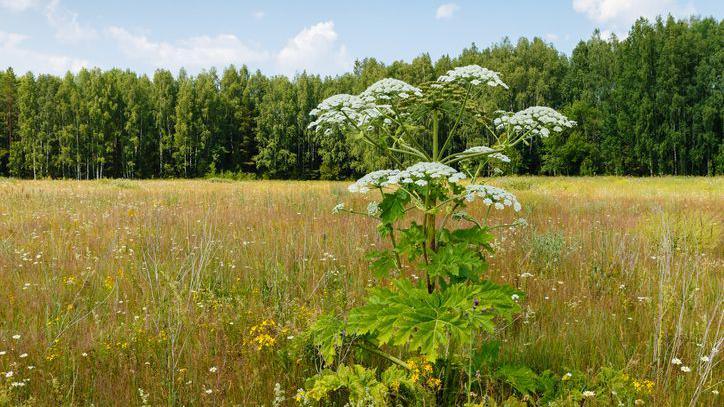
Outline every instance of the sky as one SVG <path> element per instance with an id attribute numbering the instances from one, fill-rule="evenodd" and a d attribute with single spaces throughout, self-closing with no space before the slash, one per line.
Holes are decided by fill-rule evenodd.
<path id="1" fill-rule="evenodd" d="M 540 37 L 568 55 L 579 40 L 587 39 L 597 27 L 606 35 L 613 33 L 623 38 L 636 18 L 671 14 L 680 18 L 696 15 L 721 19 L 724 14 L 724 0 L 568 0 L 553 1 L 517 0 L 498 1 L 482 0 L 430 1 L 358 0 L 290 1 L 154 0 L 97 1 L 81 0 L 0 0 L 0 67 L 12 66 L 18 74 L 26 72 L 61 74 L 86 67 L 119 68 L 150 74 L 160 67 L 176 72 L 183 66 L 192 74 L 213 67 L 220 69 L 231 64 L 247 66 L 265 73 L 291 75 L 303 71 L 325 75 L 339 74 L 350 70 L 357 58 L 374 57 L 387 63 L 397 60 L 409 60 L 427 51 L 433 59 L 445 54 L 455 55 L 474 42 L 480 47 L 486 47 L 505 38 Z"/>

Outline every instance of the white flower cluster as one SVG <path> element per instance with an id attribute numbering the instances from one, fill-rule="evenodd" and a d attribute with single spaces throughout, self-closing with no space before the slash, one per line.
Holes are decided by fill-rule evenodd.
<path id="1" fill-rule="evenodd" d="M 521 210 L 521 206 L 516 197 L 512 194 L 500 188 L 486 185 L 473 184 L 466 186 L 466 200 L 472 202 L 477 197 L 482 198 L 485 205 L 489 206 L 493 206 L 500 211 L 506 207 L 512 207 L 517 212 Z"/>
<path id="2" fill-rule="evenodd" d="M 397 185 L 413 184 L 424 187 L 434 180 L 443 179 L 451 183 L 458 183 L 467 177 L 464 174 L 447 165 L 437 162 L 419 162 L 403 170 L 379 170 L 367 174 L 348 187 L 349 191 L 355 193 L 366 193 L 372 188 L 382 188 Z"/>
<path id="3" fill-rule="evenodd" d="M 371 85 L 363 92 L 359 96 L 363 101 L 371 103 L 390 100 L 396 97 L 405 98 L 409 97 L 412 95 L 421 96 L 422 92 L 420 89 L 400 80 L 392 78 L 386 78 L 381 80 L 380 80 Z"/>
<path id="4" fill-rule="evenodd" d="M 497 72 L 481 67 L 478 65 L 467 65 L 469 66 L 458 67 L 448 71 L 445 75 L 440 76 L 437 80 L 439 82 L 460 82 L 469 83 L 475 86 L 482 84 L 485 84 L 492 87 L 501 86 L 506 89 L 508 89 L 508 87 L 500 78 Z"/>
<path id="5" fill-rule="evenodd" d="M 550 133 L 550 128 L 556 132 L 562 132 L 564 127 L 570 128 L 576 125 L 575 121 L 570 120 L 565 116 L 550 107 L 540 106 L 534 106 L 515 113 L 503 113 L 500 117 L 495 119 L 494 123 L 499 130 L 507 126 L 512 126 L 515 131 L 529 131 L 533 134 L 543 137 L 547 137 Z"/>
<path id="6" fill-rule="evenodd" d="M 349 192 L 356 193 L 367 193 L 371 188 L 384 187 L 392 184 L 389 181 L 390 178 L 397 175 L 400 171 L 398 170 L 378 170 L 367 174 L 348 187 Z"/>
<path id="7" fill-rule="evenodd" d="M 366 102 L 361 98 L 357 96 L 346 94 L 338 94 L 330 97 L 321 102 L 317 107 L 310 112 L 310 115 L 318 118 L 309 124 L 308 128 L 316 128 L 322 126 L 342 126 L 351 122 L 360 125 L 364 124 L 371 118 L 377 117 L 381 114 L 379 106 Z"/>
<path id="8" fill-rule="evenodd" d="M 478 146 L 469 148 L 462 152 L 456 155 L 463 156 L 484 154 L 491 158 L 493 158 L 505 163 L 509 163 L 511 160 L 508 156 L 497 151 L 487 146 Z"/>

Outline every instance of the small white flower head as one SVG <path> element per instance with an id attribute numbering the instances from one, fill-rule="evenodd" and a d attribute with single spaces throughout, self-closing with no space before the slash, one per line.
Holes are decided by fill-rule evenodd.
<path id="1" fill-rule="evenodd" d="M 681 365 L 682 363 L 681 359 L 675 357 L 671 360 L 671 364 L 676 365 Z"/>
<path id="2" fill-rule="evenodd" d="M 345 208 L 345 204 L 343 203 L 338 203 L 337 206 L 336 204 L 332 210 L 333 215 L 334 214 L 337 214 L 341 212 Z"/>
<path id="3" fill-rule="evenodd" d="M 453 82 L 463 84 L 469 84 L 473 86 L 477 86 L 483 84 L 492 87 L 500 86 L 508 90 L 508 87 L 500 78 L 498 73 L 478 65 L 467 65 L 469 66 L 458 67 L 448 71 L 445 75 L 440 76 L 436 82 L 449 83 Z"/>
<path id="4" fill-rule="evenodd" d="M 582 396 L 586 398 L 590 398 L 595 397 L 595 392 L 593 391 L 587 390 L 582 392 Z"/>
<path id="5" fill-rule="evenodd" d="M 6 353 L 6 351 L 0 351 L 0 356 L 4 356 Z"/>
<path id="6" fill-rule="evenodd" d="M 206 389 L 205 392 L 206 394 L 210 394 L 213 393 L 213 390 L 209 388 L 210 389 Z"/>
<path id="7" fill-rule="evenodd" d="M 513 301 L 518 301 L 520 298 L 518 294 L 513 294 L 512 293 L 511 298 Z"/>
<path id="8" fill-rule="evenodd" d="M 218 369 L 216 366 L 213 366 L 209 368 L 209 372 L 212 373 L 216 373 Z"/>
<path id="9" fill-rule="evenodd" d="M 14 373 L 13 371 L 8 371 L 5 373 L 5 377 L 8 378 L 9 378 L 13 377 Z"/>
<path id="10" fill-rule="evenodd" d="M 719 395 L 719 391 L 715 389 L 714 388 L 711 393 L 716 396 L 717 395 Z"/>
<path id="11" fill-rule="evenodd" d="M 514 195 L 500 188 L 487 185 L 472 184 L 466 186 L 466 200 L 470 202 L 474 201 L 476 197 L 483 199 L 483 203 L 487 206 L 493 206 L 500 211 L 506 207 L 512 207 L 516 212 L 520 211 L 522 207 Z"/>
<path id="12" fill-rule="evenodd" d="M 19 358 L 24 358 L 28 357 L 28 354 L 27 353 L 23 353 L 19 355 Z"/>
<path id="13" fill-rule="evenodd" d="M 348 187 L 349 192 L 356 193 L 367 193 L 372 188 L 377 188 L 384 187 L 397 183 L 395 182 L 390 182 L 390 178 L 396 176 L 401 171 L 397 170 L 379 170 L 367 174 Z"/>
<path id="14" fill-rule="evenodd" d="M 437 162 L 419 162 L 401 171 L 395 175 L 390 177 L 389 182 L 393 184 L 415 184 L 422 187 L 426 186 L 431 182 L 446 180 L 451 183 L 458 183 L 466 178 L 464 174 L 459 172 L 453 168 L 444 164 Z"/>
<path id="15" fill-rule="evenodd" d="M 309 129 L 323 130 L 329 132 L 336 128 L 346 128 L 350 126 L 361 126 L 373 119 L 379 117 L 386 108 L 385 106 L 379 106 L 365 101 L 358 96 L 346 94 L 338 94 L 330 97 L 321 102 L 317 107 L 310 112 L 311 117 L 312 116 L 317 118 L 308 125 Z"/>
<path id="16" fill-rule="evenodd" d="M 362 101 L 369 103 L 376 103 L 387 104 L 392 100 L 398 97 L 401 98 L 407 98 L 413 95 L 417 96 L 421 96 L 422 92 L 420 89 L 400 80 L 392 78 L 386 78 L 378 81 L 371 85 L 363 92 L 359 96 Z"/>
<path id="17" fill-rule="evenodd" d="M 704 363 L 708 363 L 710 360 L 711 359 L 707 356 L 702 356 L 700 359 L 700 361 Z"/>
<path id="18" fill-rule="evenodd" d="M 372 216 L 376 216 L 379 212 L 380 211 L 379 204 L 375 201 L 373 201 L 369 203 L 367 207 L 367 211 L 368 215 Z"/>
<path id="19" fill-rule="evenodd" d="M 19 340 L 21 337 L 21 335 L 17 334 L 15 335 L 14 336 L 13 334 L 12 339 L 17 340 Z"/>
<path id="20" fill-rule="evenodd" d="M 685 373 L 687 373 L 691 372 L 691 368 L 687 366 L 681 366 L 680 370 Z"/>
<path id="21" fill-rule="evenodd" d="M 515 113 L 503 112 L 500 117 L 494 120 L 494 124 L 498 130 L 508 127 L 517 132 L 529 132 L 533 135 L 537 136 L 546 137 L 550 136 L 550 128 L 557 132 L 561 132 L 565 128 L 570 128 L 576 125 L 575 121 L 570 120 L 564 115 L 549 107 L 541 106 L 534 106 Z"/>
<path id="22" fill-rule="evenodd" d="M 487 157 L 495 159 L 508 164 L 511 160 L 507 155 L 503 154 L 498 151 L 491 148 L 487 146 L 477 146 L 469 148 L 462 152 L 456 155 L 459 157 L 465 157 L 470 156 L 470 158 L 478 158 Z"/>
<path id="23" fill-rule="evenodd" d="M 515 226 L 523 227 L 527 227 L 528 225 L 528 223 L 526 219 L 521 217 L 522 218 L 518 218 L 515 222 Z"/>

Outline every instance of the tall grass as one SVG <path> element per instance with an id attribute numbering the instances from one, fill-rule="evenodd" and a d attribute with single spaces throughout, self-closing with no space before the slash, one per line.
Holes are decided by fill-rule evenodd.
<path id="1" fill-rule="evenodd" d="M 294 340 L 319 312 L 353 307 L 373 280 L 362 254 L 378 242 L 374 225 L 364 218 L 331 215 L 330 210 L 339 199 L 358 199 L 346 193 L 345 183 L 319 182 L 99 181 L 93 182 L 0 180 L 0 353 L 0 404 L 73 405 L 212 404 L 268 405 L 283 392 L 290 397 L 315 367 Z M 491 278 L 515 285 L 527 291 L 526 312 L 499 334 L 508 359 L 562 374 L 575 369 L 593 375 L 602 367 L 620 368 L 633 378 L 655 381 L 652 397 L 656 405 L 718 405 L 723 376 L 721 365 L 724 265 L 724 178 L 535 178 L 501 178 L 494 182 L 515 192 L 524 205 L 529 228 L 499 231 L 499 250 L 491 260 Z"/>

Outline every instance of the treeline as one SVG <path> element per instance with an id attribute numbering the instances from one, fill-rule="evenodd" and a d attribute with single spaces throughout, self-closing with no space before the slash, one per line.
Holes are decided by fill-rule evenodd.
<path id="1" fill-rule="evenodd" d="M 724 173 L 723 112 L 724 33 L 721 21 L 712 18 L 677 20 L 670 17 L 652 22 L 638 20 L 625 40 L 603 39 L 597 31 L 589 40 L 579 42 L 569 58 L 541 39 L 504 41 L 482 50 L 473 45 L 454 58 L 445 55 L 434 62 L 426 53 L 410 61 L 385 65 L 371 58 L 356 62 L 353 72 L 332 78 L 301 74 L 292 79 L 282 76 L 271 77 L 232 66 L 219 73 L 213 69 L 194 76 L 159 69 L 152 77 L 121 70 L 85 70 L 62 77 L 29 73 L 17 78 L 12 69 L 0 73 L 0 175 L 30 178 L 77 178 L 126 177 L 130 178 L 197 177 L 212 174 L 245 173 L 267 178 L 334 179 L 352 177 L 375 167 L 375 156 L 340 135 L 317 135 L 307 130 L 310 110 L 326 97 L 338 93 L 358 93 L 380 78 L 393 77 L 415 84 L 432 80 L 455 66 L 478 64 L 500 72 L 511 91 L 494 94 L 494 107 L 514 111 L 533 105 L 546 105 L 558 108 L 580 124 L 574 130 L 519 149 L 511 164 L 513 172 L 535 174 L 711 175 Z"/>

